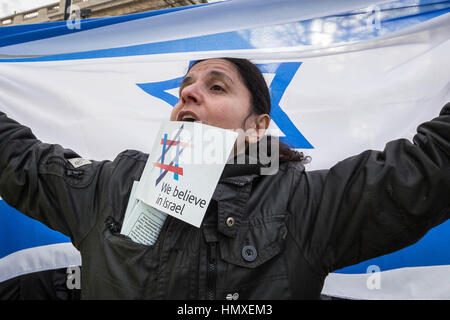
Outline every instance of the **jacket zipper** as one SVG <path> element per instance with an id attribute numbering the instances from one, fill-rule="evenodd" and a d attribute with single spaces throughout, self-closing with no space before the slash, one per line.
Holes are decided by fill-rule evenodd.
<path id="1" fill-rule="evenodd" d="M 114 219 L 113 217 L 109 216 L 108 216 L 105 222 L 106 227 L 113 233 L 115 234 L 119 232 L 120 232 L 121 228 L 121 224 Z"/>
<path id="2" fill-rule="evenodd" d="M 216 242 L 211 242 L 209 245 L 208 261 L 207 282 L 207 299 L 210 300 L 215 300 L 216 296 L 216 268 L 217 270 L 216 261 Z"/>

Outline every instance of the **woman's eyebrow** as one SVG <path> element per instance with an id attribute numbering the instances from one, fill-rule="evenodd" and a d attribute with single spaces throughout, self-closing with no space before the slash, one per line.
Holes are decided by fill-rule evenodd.
<path id="1" fill-rule="evenodd" d="M 211 70 L 213 71 L 208 72 L 207 77 L 213 79 L 217 79 L 227 82 L 227 81 L 233 83 L 233 81 L 226 73 L 215 70 Z M 179 94 L 181 94 L 182 89 L 186 86 L 187 86 L 194 81 L 192 76 L 186 76 L 182 81 L 179 88 Z"/>
<path id="2" fill-rule="evenodd" d="M 233 83 L 233 81 L 226 73 L 214 70 L 213 70 L 209 72 L 208 75 L 211 78 L 217 78 L 221 80 L 226 81 Z"/>

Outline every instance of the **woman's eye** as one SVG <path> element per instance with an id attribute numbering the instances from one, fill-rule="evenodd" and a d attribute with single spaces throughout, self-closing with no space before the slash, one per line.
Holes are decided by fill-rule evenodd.
<path id="1" fill-rule="evenodd" d="M 213 85 L 211 88 L 211 90 L 218 91 L 226 91 L 219 85 Z"/>

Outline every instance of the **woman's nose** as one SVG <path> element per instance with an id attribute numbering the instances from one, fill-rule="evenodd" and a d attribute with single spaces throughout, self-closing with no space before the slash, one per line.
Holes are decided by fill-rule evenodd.
<path id="1" fill-rule="evenodd" d="M 198 85 L 196 84 L 191 84 L 187 86 L 181 91 L 181 97 L 184 102 L 184 103 L 191 102 L 197 104 L 201 103 L 202 99 L 202 94 L 200 89 Z"/>

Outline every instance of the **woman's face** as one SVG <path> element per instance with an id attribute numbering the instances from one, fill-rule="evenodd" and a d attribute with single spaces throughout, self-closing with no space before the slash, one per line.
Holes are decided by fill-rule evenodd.
<path id="1" fill-rule="evenodd" d="M 251 117 L 250 94 L 240 77 L 236 68 L 228 61 L 220 59 L 211 59 L 197 63 L 192 67 L 184 79 L 180 87 L 180 99 L 173 109 L 170 120 L 175 121 L 198 121 L 208 125 L 214 126 L 226 129 L 242 129 L 247 130 L 251 123 Z"/>

